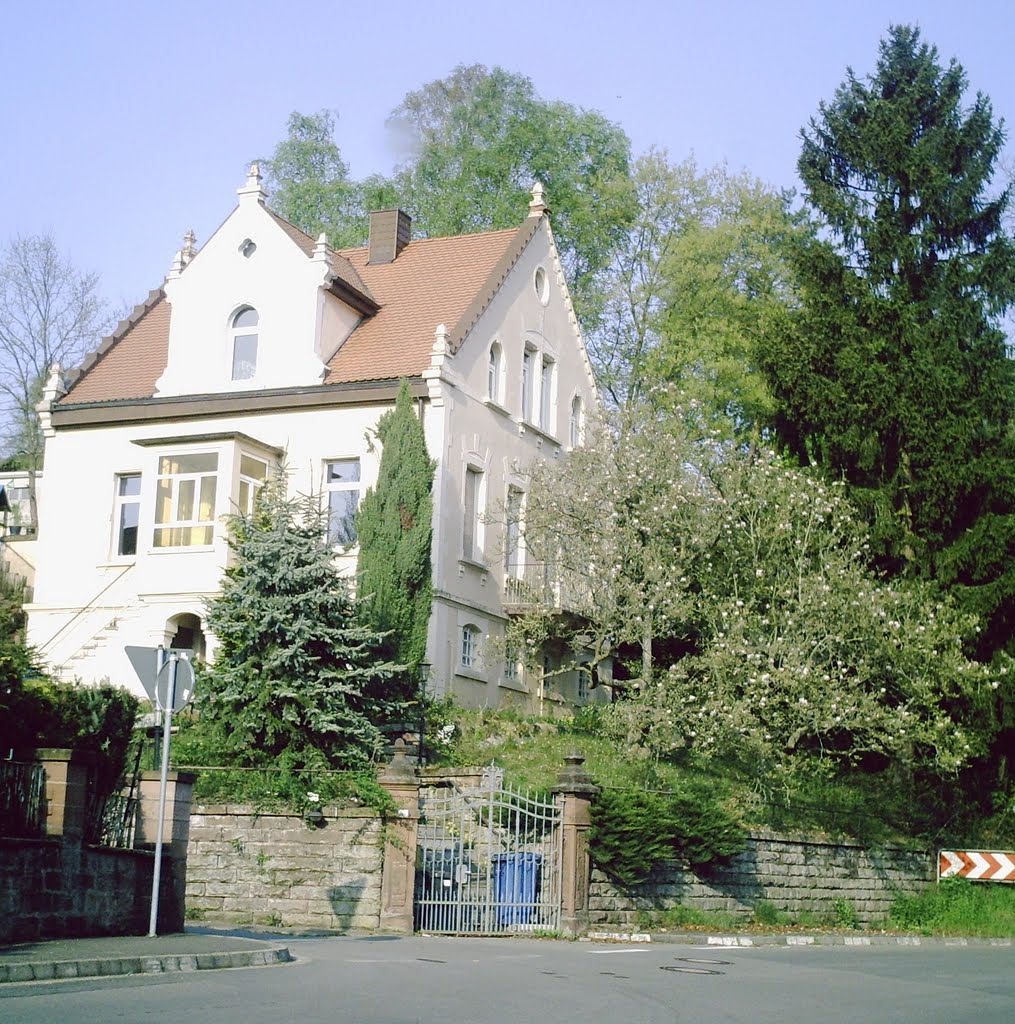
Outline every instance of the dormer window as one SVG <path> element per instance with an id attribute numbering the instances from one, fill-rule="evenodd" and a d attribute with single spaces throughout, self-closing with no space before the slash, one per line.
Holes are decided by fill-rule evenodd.
<path id="1" fill-rule="evenodd" d="M 243 307 L 233 316 L 230 333 L 232 346 L 231 380 L 251 380 L 256 372 L 258 337 L 258 314 L 252 307 Z"/>

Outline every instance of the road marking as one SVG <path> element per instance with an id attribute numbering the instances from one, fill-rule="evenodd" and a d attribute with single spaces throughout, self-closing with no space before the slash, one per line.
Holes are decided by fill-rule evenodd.
<path id="1" fill-rule="evenodd" d="M 637 954 L 650 952 L 649 950 L 637 948 L 638 949 L 615 949 L 593 950 L 588 951 L 593 955 L 604 955 L 627 954 Z"/>

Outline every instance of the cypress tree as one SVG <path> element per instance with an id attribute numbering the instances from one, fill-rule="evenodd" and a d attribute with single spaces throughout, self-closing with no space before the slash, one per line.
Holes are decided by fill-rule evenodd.
<path id="1" fill-rule="evenodd" d="M 432 599 L 431 570 L 432 506 L 431 494 L 436 464 L 427 453 L 422 424 L 417 416 L 407 381 L 402 381 L 394 409 L 380 417 L 377 432 L 382 451 L 376 488 L 368 490 L 361 503 L 357 519 L 359 545 L 359 590 L 366 619 L 375 629 L 388 633 L 387 648 L 390 658 L 406 666 L 408 680 L 414 680 L 419 664 L 424 660 Z"/>

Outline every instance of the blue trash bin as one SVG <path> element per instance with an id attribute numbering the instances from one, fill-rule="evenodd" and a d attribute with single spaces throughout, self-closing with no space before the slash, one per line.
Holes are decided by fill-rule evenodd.
<path id="1" fill-rule="evenodd" d="M 491 859 L 493 870 L 494 892 L 497 910 L 497 923 L 499 927 L 516 924 L 528 924 L 532 917 L 538 894 L 542 855 L 535 853 L 510 853 L 494 855 Z"/>

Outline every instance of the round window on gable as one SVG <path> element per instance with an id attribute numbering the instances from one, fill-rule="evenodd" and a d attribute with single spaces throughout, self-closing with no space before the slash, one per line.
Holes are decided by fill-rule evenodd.
<path id="1" fill-rule="evenodd" d="M 239 251 L 242 256 L 249 259 L 256 251 L 257 247 L 255 243 L 249 237 L 240 244 Z"/>
<path id="2" fill-rule="evenodd" d="M 549 281 L 544 267 L 538 267 L 535 272 L 534 277 L 534 287 L 540 302 L 545 305 L 549 302 Z"/>

